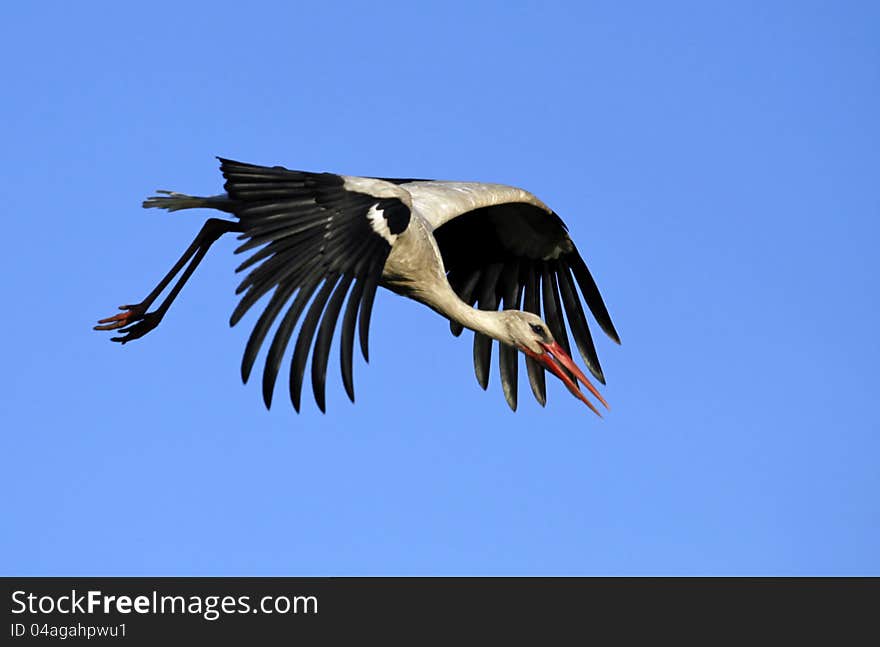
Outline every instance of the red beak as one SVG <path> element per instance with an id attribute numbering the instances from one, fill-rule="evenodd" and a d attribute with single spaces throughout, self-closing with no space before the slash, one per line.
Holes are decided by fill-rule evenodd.
<path id="1" fill-rule="evenodd" d="M 577 383 L 564 371 L 563 367 L 569 371 L 608 409 L 609 407 L 606 401 L 560 345 L 555 341 L 549 344 L 540 343 L 546 352 L 539 354 L 535 353 L 526 348 L 522 347 L 524 353 L 544 366 L 559 378 L 573 395 L 582 401 L 595 413 L 602 418 L 601 414 L 580 390 Z"/>

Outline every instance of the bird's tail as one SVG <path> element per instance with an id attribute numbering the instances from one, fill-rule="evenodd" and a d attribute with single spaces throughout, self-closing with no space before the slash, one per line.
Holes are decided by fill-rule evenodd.
<path id="1" fill-rule="evenodd" d="M 171 212 L 184 209 L 207 208 L 234 213 L 234 202 L 225 194 L 205 197 L 195 196 L 164 190 L 156 190 L 157 195 L 152 196 L 143 201 L 142 206 L 146 208 L 162 208 Z"/>

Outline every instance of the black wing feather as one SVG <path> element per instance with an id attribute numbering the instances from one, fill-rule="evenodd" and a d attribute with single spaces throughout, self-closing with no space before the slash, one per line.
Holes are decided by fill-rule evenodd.
<path id="1" fill-rule="evenodd" d="M 575 252 L 567 261 L 573 271 L 585 300 L 593 315 L 604 332 L 619 345 L 620 340 L 597 286 L 583 259 Z"/>
<path id="2" fill-rule="evenodd" d="M 499 343 L 499 370 L 503 392 L 508 405 L 515 412 L 517 408 L 518 368 L 517 349 L 507 344 Z M 506 263 L 500 280 L 503 302 L 503 309 L 519 309 L 520 297 L 519 266 L 518 259 Z"/>
<path id="3" fill-rule="evenodd" d="M 569 353 L 571 348 L 564 317 L 568 319 L 574 341 L 590 371 L 604 384 L 604 377 L 581 303 L 582 297 L 599 326 L 618 344 L 619 338 L 592 275 L 569 237 L 565 225 L 558 215 L 530 204 L 510 203 L 475 210 L 448 221 L 434 232 L 451 285 L 462 300 L 481 309 L 496 309 L 499 303 L 513 303 L 513 293 L 504 281 L 487 280 L 486 274 L 492 268 L 517 262 L 519 270 L 516 300 L 522 299 L 522 308 L 539 316 L 543 299 L 543 317 L 557 342 Z M 538 240 L 555 241 L 556 247 L 550 244 L 546 255 L 530 256 L 520 251 L 514 251 L 498 232 L 510 220 L 517 220 L 517 230 L 531 227 Z M 488 366 L 491 355 L 491 340 L 475 333 L 474 344 L 474 366 L 478 381 L 485 388 L 488 383 Z M 512 364 L 501 346 L 499 367 L 503 391 L 509 405 L 516 402 L 516 375 Z M 546 387 L 543 367 L 526 357 L 526 365 L 532 392 L 542 407 L 546 402 Z M 450 327 L 453 334 L 459 334 L 463 328 L 453 322 Z M 490 284 L 495 285 L 495 294 L 490 296 L 484 293 Z M 478 277 L 472 285 L 470 277 Z"/>
<path id="4" fill-rule="evenodd" d="M 359 277 L 355 282 L 350 294 L 343 317 L 342 330 L 340 340 L 340 363 L 344 387 L 351 402 L 355 401 L 353 381 L 353 351 L 356 321 L 364 290 L 364 280 Z"/>
<path id="5" fill-rule="evenodd" d="M 497 285 L 503 266 L 499 262 L 488 267 L 482 276 L 481 280 L 477 305 L 479 309 L 493 311 L 498 309 L 498 296 Z M 485 390 L 488 386 L 491 358 L 492 339 L 480 333 L 475 333 L 474 337 L 473 354 L 475 373 L 479 384 Z"/>
<path id="6" fill-rule="evenodd" d="M 302 286 L 284 318 L 277 329 L 268 353 L 264 366 L 262 385 L 263 397 L 267 408 L 271 407 L 272 398 L 275 383 L 283 355 L 300 315 L 320 282 L 320 277 L 313 277 L 309 282 Z"/>
<path id="7" fill-rule="evenodd" d="M 236 290 L 242 296 L 230 319 L 233 326 L 267 293 L 272 295 L 249 337 L 242 362 L 242 378 L 247 381 L 263 343 L 282 310 L 292 300 L 274 335 L 263 370 L 263 397 L 268 408 L 282 359 L 302 313 L 309 306 L 297 337 L 291 362 L 290 395 L 295 408 L 299 410 L 304 368 L 317 330 L 312 362 L 312 384 L 316 402 L 323 412 L 327 361 L 336 323 L 347 295 L 340 342 L 340 362 L 345 390 L 353 401 L 352 349 L 356 323 L 359 330 L 362 350 L 367 359 L 369 323 L 375 291 L 392 245 L 373 229 L 366 215 L 373 206 L 382 212 L 394 234 L 404 230 L 409 222 L 410 210 L 399 198 L 379 197 L 346 188 L 344 177 L 327 173 L 312 173 L 246 164 L 221 158 L 221 169 L 226 180 L 225 188 L 243 229 L 238 253 L 255 250 L 237 269 L 250 271 Z"/>
<path id="8" fill-rule="evenodd" d="M 243 382 L 247 383 L 249 378 L 260 347 L 268 332 L 287 300 L 297 289 L 297 285 L 288 285 L 283 288 L 279 287 L 273 295 L 267 306 L 261 314 L 250 335 L 242 358 L 241 373 Z"/>
<path id="9" fill-rule="evenodd" d="M 370 319 L 376 291 L 378 286 L 379 275 L 381 274 L 381 264 L 376 270 L 375 266 L 367 275 L 360 307 L 358 328 L 360 345 L 365 361 L 369 362 L 369 353 L 368 344 Z"/>
<path id="10" fill-rule="evenodd" d="M 337 283 L 339 276 L 335 274 L 326 278 L 323 285 L 311 304 L 302 325 L 295 345 L 294 354 L 290 364 L 290 371 L 289 390 L 290 398 L 295 410 L 299 413 L 300 405 L 301 389 L 310 346 L 323 310 L 326 303 Z M 323 411 L 322 402 L 317 402 Z"/>
<path id="11" fill-rule="evenodd" d="M 453 283 L 454 278 L 450 278 L 450 284 L 462 300 L 470 306 L 473 306 L 476 299 L 475 291 L 482 275 L 481 270 L 474 270 L 464 279 L 459 283 Z M 463 326 L 456 321 L 450 320 L 450 330 L 455 337 L 459 336 L 463 330 Z"/>
<path id="12" fill-rule="evenodd" d="M 559 303 L 560 301 L 555 273 L 550 271 L 549 263 L 544 262 L 542 266 L 542 290 L 545 319 L 553 336 L 569 356 L 570 348 L 565 325 Z M 569 370 L 562 368 L 574 382 L 576 380 Z"/>
<path id="13" fill-rule="evenodd" d="M 573 280 L 568 267 L 556 265 L 556 273 L 566 314 L 575 342 L 584 361 L 590 371 L 601 383 L 605 385 L 605 380 L 582 306 L 576 294 Z"/>
<path id="14" fill-rule="evenodd" d="M 328 303 L 319 328 L 312 359 L 312 382 L 314 398 L 320 410 L 325 412 L 325 391 L 326 371 L 332 338 L 344 298 L 353 279 L 351 276 L 343 276 L 337 285 L 335 290 Z"/>
<path id="15" fill-rule="evenodd" d="M 539 280 L 535 265 L 531 264 L 526 271 L 526 276 L 523 309 L 536 315 L 541 316 L 539 289 Z M 526 366 L 532 392 L 541 406 L 546 406 L 546 388 L 544 368 L 530 357 L 526 357 Z"/>

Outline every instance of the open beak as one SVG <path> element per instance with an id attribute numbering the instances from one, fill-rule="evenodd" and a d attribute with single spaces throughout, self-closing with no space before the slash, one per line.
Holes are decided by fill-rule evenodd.
<path id="1" fill-rule="evenodd" d="M 575 377 L 579 381 L 608 409 L 608 404 L 595 387 L 560 345 L 555 341 L 549 344 L 541 343 L 545 352 L 537 354 L 524 347 L 521 348 L 525 354 L 540 363 L 560 379 L 574 396 L 581 400 L 595 413 L 602 418 L 601 414 L 579 389 L 578 384 L 562 369 L 564 368 L 571 372 Z"/>

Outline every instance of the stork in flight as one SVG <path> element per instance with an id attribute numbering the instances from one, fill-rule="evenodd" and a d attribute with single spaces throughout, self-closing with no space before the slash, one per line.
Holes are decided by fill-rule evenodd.
<path id="1" fill-rule="evenodd" d="M 280 316 L 263 368 L 262 389 L 265 405 L 270 408 L 280 363 L 298 321 L 305 311 L 290 363 L 289 393 L 294 408 L 299 411 L 305 367 L 312 348 L 311 381 L 317 406 L 325 411 L 325 381 L 330 344 L 341 313 L 340 358 L 343 383 L 350 400 L 354 401 L 352 362 L 356 322 L 362 354 L 368 361 L 368 332 L 373 301 L 378 285 L 423 303 L 449 320 L 452 333 L 457 336 L 466 328 L 474 331 L 473 357 L 476 376 L 483 389 L 487 389 L 493 339 L 497 341 L 501 384 L 508 406 L 517 410 L 517 348 L 526 355 L 526 369 L 534 396 L 542 406 L 546 403 L 545 368 L 558 377 L 572 394 L 599 413 L 577 384 L 579 380 L 605 407 L 609 406 L 572 359 L 562 307 L 576 344 L 591 374 L 604 385 L 605 381 L 576 286 L 602 330 L 616 343 L 620 341 L 596 285 L 559 216 L 532 194 L 522 189 L 498 184 L 348 176 L 260 166 L 220 158 L 225 194 L 203 198 L 163 190 L 142 205 L 169 210 L 208 208 L 232 214 L 237 220 L 209 218 L 185 253 L 140 304 L 120 306 L 121 313 L 99 320 L 96 330 L 119 330 L 113 341 L 127 343 L 155 329 L 212 244 L 222 235 L 235 231 L 244 242 L 235 252 L 254 251 L 235 271 L 250 270 L 236 291 L 243 295 L 229 322 L 234 326 L 262 296 L 272 293 L 248 340 L 241 365 L 242 381 L 247 382 L 259 351 L 272 326 Z M 154 312 L 148 309 L 182 270 L 180 277 Z"/>

